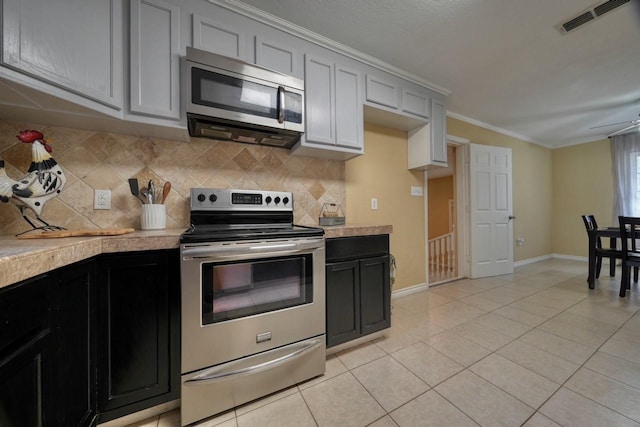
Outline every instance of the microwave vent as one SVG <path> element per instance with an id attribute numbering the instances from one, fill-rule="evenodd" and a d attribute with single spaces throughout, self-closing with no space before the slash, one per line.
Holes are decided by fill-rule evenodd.
<path id="1" fill-rule="evenodd" d="M 630 2 L 632 0 L 609 0 L 604 2 L 593 5 L 585 11 L 582 12 L 558 26 L 559 31 L 564 34 L 565 34 L 578 28 L 587 23 L 597 19 L 607 13 L 620 7 Z"/>
<path id="2" fill-rule="evenodd" d="M 602 15 L 611 11 L 629 2 L 631 0 L 610 0 L 606 2 L 599 5 L 594 8 L 594 12 L 597 17 L 602 16 Z"/>
<path id="3" fill-rule="evenodd" d="M 207 128 L 202 128 L 201 131 L 202 136 L 208 137 L 209 138 L 220 139 L 224 139 L 226 140 L 231 139 L 233 133 L 222 130 Z"/>
<path id="4" fill-rule="evenodd" d="M 566 33 L 567 32 L 571 31 L 581 26 L 595 18 L 591 11 L 588 11 L 562 24 L 562 27 Z"/>
<path id="5" fill-rule="evenodd" d="M 268 137 L 262 139 L 261 143 L 265 145 L 275 146 L 279 147 L 283 147 L 287 145 L 288 141 L 281 138 Z"/>

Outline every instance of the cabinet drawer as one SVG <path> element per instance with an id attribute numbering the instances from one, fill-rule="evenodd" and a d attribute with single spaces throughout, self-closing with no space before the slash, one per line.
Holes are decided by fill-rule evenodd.
<path id="1" fill-rule="evenodd" d="M 373 235 L 337 238 L 326 239 L 326 261 L 333 261 L 362 258 L 371 256 L 388 254 L 389 250 L 389 234 L 383 234 L 381 235 Z"/>

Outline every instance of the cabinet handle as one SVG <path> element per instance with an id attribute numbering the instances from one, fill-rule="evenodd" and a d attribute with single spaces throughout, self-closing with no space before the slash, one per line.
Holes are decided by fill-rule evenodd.
<path id="1" fill-rule="evenodd" d="M 283 86 L 279 86 L 278 89 L 278 122 L 280 123 L 284 123 L 285 115 L 285 91 Z"/>
<path id="2" fill-rule="evenodd" d="M 291 360 L 296 359 L 320 346 L 324 342 L 320 339 L 313 339 L 298 344 L 294 348 L 292 352 L 268 361 L 251 366 L 228 371 L 222 370 L 218 367 L 214 367 L 199 374 L 184 382 L 185 385 L 195 385 L 214 382 L 227 379 L 234 377 L 247 375 L 256 373 L 273 368 Z"/>

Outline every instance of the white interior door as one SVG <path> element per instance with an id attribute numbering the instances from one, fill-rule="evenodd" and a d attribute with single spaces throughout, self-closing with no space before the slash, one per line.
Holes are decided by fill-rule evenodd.
<path id="1" fill-rule="evenodd" d="M 510 148 L 497 147 L 475 144 L 470 144 L 470 156 L 469 160 L 470 174 L 470 203 L 471 277 L 477 278 L 513 273 L 513 228 L 512 189 L 512 153 Z"/>

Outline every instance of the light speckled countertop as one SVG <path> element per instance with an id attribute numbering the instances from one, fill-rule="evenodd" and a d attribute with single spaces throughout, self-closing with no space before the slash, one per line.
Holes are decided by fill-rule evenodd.
<path id="1" fill-rule="evenodd" d="M 183 228 L 152 231 L 141 231 L 137 230 L 132 233 L 116 236 L 80 237 L 74 237 L 50 239 L 30 239 L 20 240 L 12 236 L 5 235 L 0 237 L 0 288 L 4 287 L 49 271 L 104 253 L 178 248 L 180 235 L 186 230 Z M 332 226 L 324 227 L 326 238 L 346 237 L 363 235 L 382 234 L 391 234 L 392 226 L 388 225 L 376 226 L 348 224 L 344 226 Z"/>
<path id="2" fill-rule="evenodd" d="M 320 227 L 325 230 L 325 238 L 347 237 L 368 235 L 387 234 L 391 234 L 393 230 L 392 225 L 381 225 L 377 226 L 354 224 L 348 224 L 340 226 L 326 226 Z"/>

